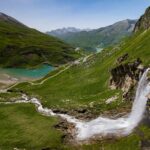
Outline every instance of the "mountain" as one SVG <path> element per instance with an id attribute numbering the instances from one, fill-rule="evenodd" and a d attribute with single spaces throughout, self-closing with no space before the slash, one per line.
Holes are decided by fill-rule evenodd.
<path id="1" fill-rule="evenodd" d="M 146 30 L 150 28 L 150 8 L 149 6 L 146 10 L 145 14 L 141 16 L 137 23 L 136 24 L 134 31 L 135 32 L 141 31 L 142 30 Z"/>
<path id="2" fill-rule="evenodd" d="M 29 94 L 29 96 L 35 96 L 39 98 L 43 106 L 52 110 L 57 113 L 70 114 L 82 120 L 90 120 L 101 115 L 113 118 L 117 118 L 120 116 L 126 116 L 131 109 L 131 106 L 135 95 L 135 91 L 140 78 L 145 69 L 149 67 L 150 63 L 150 30 L 148 25 L 146 29 L 133 35 L 123 40 L 120 44 L 113 47 L 106 48 L 99 53 L 93 54 L 90 55 L 73 64 L 60 68 L 54 72 L 52 72 L 43 79 L 32 83 L 22 83 L 10 90 L 15 92 L 19 90 Z M 49 149 L 70 149 L 100 149 L 100 148 L 108 150 L 137 149 L 149 149 L 149 144 L 147 144 L 150 139 L 149 116 L 148 108 L 147 110 L 148 117 L 144 116 L 147 120 L 142 122 L 129 136 L 121 137 L 121 131 L 116 137 L 112 134 L 105 138 L 103 136 L 95 136 L 93 140 L 87 142 L 74 147 L 74 124 L 69 126 L 66 122 L 61 120 L 55 125 L 55 120 L 51 122 L 52 125 L 46 129 L 45 133 L 50 132 L 53 137 L 48 143 L 48 145 L 45 144 L 43 139 L 43 147 L 49 147 Z M 15 130 L 7 128 L 5 134 L 0 133 L 0 135 L 12 134 L 13 136 Z M 25 125 L 27 126 L 21 125 L 29 130 L 31 125 L 31 133 L 34 128 L 30 123 Z M 22 110 L 18 109 L 28 116 L 31 115 L 24 109 Z M 2 112 L 2 117 L 9 113 L 7 107 L 3 114 Z M 34 141 L 29 145 L 38 145 L 37 139 L 35 143 Z M 17 116 L 11 122 L 13 123 L 18 121 Z M 35 132 L 39 128 L 41 132 L 40 126 L 35 126 Z M 21 137 L 27 137 L 22 135 L 22 134 L 27 135 L 29 134 L 21 133 Z M 6 140 L 3 140 L 3 145 L 6 145 Z M 58 128 L 60 132 L 56 134 L 54 130 L 58 131 Z M 51 119 L 55 117 L 51 115 Z M 27 138 L 23 138 L 27 142 Z M 5 121 L 2 126 L 5 126 Z M 38 133 L 37 136 L 41 137 Z M 43 136 L 46 140 L 47 137 Z M 124 120 L 122 120 L 124 126 Z M 36 139 L 32 137 L 31 139 Z M 40 143 L 42 143 L 40 138 Z M 141 24 L 143 24 L 142 20 Z M 11 112 L 10 108 L 9 112 Z"/>
<path id="3" fill-rule="evenodd" d="M 139 80 L 146 68 L 150 67 L 150 25 L 145 28 L 139 29 L 139 32 L 133 34 L 129 37 L 121 41 L 121 43 L 111 47 L 105 48 L 99 53 L 91 54 L 73 63 L 62 66 L 52 72 L 42 79 L 34 82 L 29 82 L 21 83 L 9 89 L 9 92 L 0 94 L 0 101 L 2 104 L 0 106 L 0 130 L 0 149 L 14 149 L 14 147 L 18 149 L 49 149 L 74 150 L 79 149 L 88 150 L 92 149 L 97 150 L 101 149 L 110 150 L 139 150 L 150 149 L 150 105 L 148 105 L 143 119 L 139 125 L 134 129 L 130 135 L 127 135 L 127 132 L 121 132 L 129 125 L 135 125 L 134 119 L 138 119 L 141 109 L 139 108 L 145 105 L 143 98 L 148 97 L 147 93 L 149 89 L 148 87 L 144 96 L 140 91 L 137 96 L 141 98 L 139 101 L 141 105 L 140 106 L 135 103 L 135 107 L 133 111 L 136 116 L 133 120 L 132 116 L 130 122 L 125 121 L 129 115 Z M 72 121 L 72 123 L 68 123 L 67 120 L 74 120 L 74 117 L 80 119 L 79 130 L 81 126 L 84 130 L 83 135 L 88 135 L 94 130 L 96 134 L 98 130 L 105 131 L 98 126 L 100 125 L 105 129 L 109 129 L 111 130 L 100 135 L 96 135 L 91 139 L 84 141 L 78 141 L 76 137 L 74 125 L 77 121 Z M 112 129 L 108 128 L 111 124 L 109 120 L 101 119 L 103 120 L 96 119 L 94 124 L 98 124 L 95 129 L 89 127 L 93 125 L 93 122 L 87 122 L 100 116 L 115 119 L 122 117 L 122 119 L 117 119 L 122 122 L 119 125 L 112 121 Z M 35 97 L 40 100 L 41 106 L 38 101 L 37 103 L 35 98 L 30 102 L 33 104 L 28 103 L 21 104 L 21 100 L 23 99 L 22 93 L 27 94 L 28 98 Z M 117 135 L 109 132 L 111 131 L 116 132 L 115 128 L 116 126 L 120 128 Z M 69 116 L 67 115 L 75 116 L 68 119 L 61 119 L 62 116 Z M 19 96 L 19 103 L 9 105 L 9 102 L 17 101 Z M 141 90 L 145 89 L 146 81 L 144 81 L 144 85 L 137 89 Z M 60 114 L 58 118 L 52 112 Z M 44 113 L 44 107 L 45 109 L 46 116 L 40 115 Z M 145 24 L 142 20 L 139 24 Z M 36 103 L 36 108 L 34 107 L 33 103 Z M 105 127 L 103 121 L 107 123 Z M 139 109 L 139 113 L 137 113 L 137 109 Z M 6 105 L 2 102 L 7 102 Z M 121 137 L 123 133 L 125 136 Z M 134 30 L 137 28 L 137 25 Z"/>
<path id="4" fill-rule="evenodd" d="M 93 30 L 87 31 L 70 32 L 66 32 L 62 34 L 57 34 L 52 31 L 53 32 L 47 32 L 47 34 L 55 36 L 76 47 L 80 47 L 90 51 L 96 51 L 96 48 L 103 48 L 116 44 L 123 38 L 130 35 L 134 28 L 136 21 L 137 20 L 131 20 L 127 19 L 116 23 L 112 25 L 105 27 Z"/>
<path id="5" fill-rule="evenodd" d="M 66 34 L 79 32 L 83 30 L 77 28 L 71 27 L 67 27 L 69 28 L 64 28 L 53 30 L 49 32 L 46 33 L 57 37 L 58 36 L 65 36 Z"/>
<path id="6" fill-rule="evenodd" d="M 1 12 L 0 13 L 0 21 L 3 22 L 1 21 L 6 22 L 7 22 L 19 25 L 24 26 L 26 25 L 24 25 L 15 19 Z"/>
<path id="7" fill-rule="evenodd" d="M 15 19 L 5 14 L 1 13 L 0 14 L 0 62 L 0 66 L 11 67 L 32 67 L 40 64 L 45 62 L 55 66 L 56 65 L 58 65 L 66 63 L 70 61 L 72 61 L 79 57 L 79 53 L 75 52 L 73 47 L 54 37 L 50 36 L 49 36 L 34 29 L 32 29 L 24 25 Z"/>

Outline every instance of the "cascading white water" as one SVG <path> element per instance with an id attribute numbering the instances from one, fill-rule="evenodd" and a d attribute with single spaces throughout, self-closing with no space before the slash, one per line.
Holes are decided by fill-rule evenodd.
<path id="1" fill-rule="evenodd" d="M 37 108 L 38 112 L 39 112 L 44 115 L 49 116 L 59 116 L 67 120 L 68 122 L 73 123 L 74 123 L 76 130 L 76 139 L 79 140 L 85 140 L 90 138 L 93 136 L 98 135 L 107 136 L 108 134 L 119 135 L 127 135 L 131 133 L 132 131 L 138 124 L 141 120 L 143 116 L 145 110 L 147 99 L 147 97 L 146 97 L 150 92 L 150 86 L 147 81 L 147 76 L 149 69 L 147 69 L 144 73 L 139 82 L 138 87 L 136 92 L 136 96 L 134 101 L 131 113 L 127 116 L 129 117 L 124 117 L 116 119 L 111 119 L 107 118 L 99 117 L 96 119 L 92 120 L 88 122 L 82 121 L 75 118 L 66 114 L 58 114 L 54 113 L 51 109 L 45 108 L 43 108 L 43 107 L 39 100 L 35 98 L 32 98 L 30 101 L 24 94 L 22 98 L 25 100 L 21 100 L 14 102 L 7 102 L 4 104 L 23 103 L 34 103 Z"/>
<path id="2" fill-rule="evenodd" d="M 146 103 L 148 98 L 147 97 L 147 96 L 150 92 L 150 86 L 148 82 L 147 81 L 147 76 L 149 69 L 147 69 L 144 73 L 139 82 L 138 87 L 136 92 L 136 96 L 134 101 L 131 113 L 127 116 L 129 117 L 124 117 L 116 119 L 112 119 L 104 118 L 100 117 L 96 119 L 89 122 L 83 122 L 77 123 L 76 128 L 77 126 L 78 131 L 77 138 L 80 140 L 84 140 L 91 137 L 95 135 L 99 135 L 99 134 L 103 136 L 110 134 L 117 135 L 126 135 L 131 133 L 132 131 L 138 124 L 141 120 L 145 111 Z"/>

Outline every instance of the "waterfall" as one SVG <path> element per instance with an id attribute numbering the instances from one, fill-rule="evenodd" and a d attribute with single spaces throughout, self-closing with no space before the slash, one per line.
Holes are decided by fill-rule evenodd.
<path id="1" fill-rule="evenodd" d="M 150 95 L 150 83 L 148 83 L 147 79 L 147 75 L 150 69 L 147 69 L 143 74 L 143 75 L 140 80 L 138 84 L 138 85 L 135 98 L 133 105 L 132 110 L 128 119 L 128 120 L 130 123 L 132 125 L 130 130 L 131 130 L 136 127 L 139 122 L 140 122 L 143 117 L 143 115 L 145 111 L 146 106 L 148 98 L 149 97 L 147 97 L 149 93 Z"/>
<path id="2" fill-rule="evenodd" d="M 76 126 L 78 130 L 77 138 L 81 140 L 83 140 L 91 137 L 95 135 L 99 135 L 106 136 L 109 134 L 118 135 L 127 135 L 131 133 L 132 131 L 138 124 L 141 120 L 145 111 L 147 99 L 148 99 L 147 96 L 150 92 L 150 86 L 148 82 L 147 81 L 147 76 L 149 69 L 147 69 L 143 74 L 138 84 L 138 85 L 134 102 L 133 104 L 131 113 L 127 116 L 129 117 L 124 117 L 116 119 L 103 118 L 101 117 L 98 118 L 89 122 L 80 122 L 80 125 L 79 122 Z"/>
<path id="3" fill-rule="evenodd" d="M 74 124 L 76 129 L 76 139 L 79 140 L 85 140 L 97 135 L 106 136 L 111 134 L 115 135 L 124 136 L 130 134 L 137 125 L 138 125 L 142 118 L 145 111 L 147 99 L 148 99 L 147 96 L 150 92 L 150 86 L 147 80 L 147 76 L 148 72 L 150 69 L 147 69 L 143 74 L 138 84 L 138 85 L 134 102 L 132 108 L 131 112 L 127 117 L 123 117 L 116 119 L 112 119 L 101 117 L 99 117 L 93 120 L 89 121 L 83 121 L 75 118 L 75 117 L 67 115 L 68 114 L 58 114 L 54 113 L 51 109 L 45 108 L 43 108 L 43 107 L 39 100 L 35 98 L 33 98 L 29 100 L 27 96 L 25 95 L 24 95 L 21 97 L 25 100 L 21 100 L 14 102 L 7 102 L 4 104 L 23 103 L 33 103 L 36 107 L 38 112 L 46 116 L 59 116 L 65 119 L 69 122 Z"/>

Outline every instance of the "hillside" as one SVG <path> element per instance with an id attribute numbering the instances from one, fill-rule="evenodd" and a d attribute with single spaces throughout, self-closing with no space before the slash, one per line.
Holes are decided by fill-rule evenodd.
<path id="1" fill-rule="evenodd" d="M 32 67 L 40 64 L 45 62 L 55 66 L 56 65 L 67 63 L 68 61 L 72 61 L 79 57 L 79 54 L 74 51 L 74 48 L 58 39 L 47 35 L 40 32 L 34 29 L 29 28 L 13 18 L 2 13 L 0 13 L 0 62 L 0 66 L 4 67 Z"/>
<path id="2" fill-rule="evenodd" d="M 66 107 L 66 103 L 65 100 L 69 99 L 70 108 L 71 110 L 71 106 L 78 108 L 80 104 L 81 106 L 85 104 L 90 106 L 91 101 L 92 102 L 98 103 L 102 100 L 106 99 L 110 97 L 115 93 L 121 91 L 111 90 L 109 87 L 110 78 L 112 69 L 116 67 L 116 76 L 120 76 L 119 74 L 117 75 L 117 67 L 118 69 L 118 73 L 122 71 L 123 75 L 126 75 L 126 72 L 123 72 L 123 70 L 120 70 L 119 66 L 122 66 L 136 63 L 137 59 L 141 60 L 143 65 L 149 65 L 150 59 L 149 55 L 150 55 L 149 47 L 150 47 L 149 41 L 150 39 L 150 29 L 137 35 L 134 35 L 128 39 L 118 46 L 111 48 L 111 47 L 104 50 L 101 53 L 92 55 L 85 61 L 81 60 L 79 65 L 73 65 L 63 72 L 57 76 L 46 81 L 42 84 L 30 86 L 23 86 L 24 90 L 32 94 L 33 93 L 40 96 L 43 100 L 46 99 L 48 100 L 43 102 L 46 106 L 53 107 L 57 106 L 58 107 Z M 119 64 L 118 61 L 126 54 L 128 54 L 127 58 Z M 17 88 L 22 89 L 21 85 Z M 54 73 L 50 73 L 49 77 L 50 76 Z M 61 70 L 55 70 L 59 72 Z M 59 94 L 56 93 L 59 91 Z M 127 71 L 129 71 L 127 67 Z"/>
<path id="3" fill-rule="evenodd" d="M 149 29 L 150 25 L 150 8 L 149 6 L 146 10 L 145 14 L 141 16 L 137 23 L 136 23 L 135 27 L 134 32 L 143 31 Z"/>
<path id="4" fill-rule="evenodd" d="M 122 41 L 119 45 L 107 48 L 99 53 L 90 55 L 77 61 L 74 63 L 65 65 L 52 72 L 43 79 L 33 82 L 27 82 L 19 84 L 9 89 L 9 93 L 0 93 L 1 98 L 0 101 L 11 101 L 15 101 L 16 96 L 18 98 L 20 94 L 25 93 L 30 97 L 37 97 L 44 107 L 53 109 L 51 110 L 56 113 L 68 114 L 76 117 L 82 120 L 90 120 L 100 115 L 112 118 L 117 118 L 120 116 L 126 116 L 128 112 L 130 112 L 135 93 L 135 91 L 138 82 L 143 72 L 150 64 L 150 50 L 149 52 L 150 44 L 150 29 L 144 28 L 144 31 L 139 29 L 137 33 L 135 33 L 128 38 Z M 89 149 L 93 149 L 97 150 L 101 148 L 107 150 L 130 150 L 149 149 L 150 147 L 149 141 L 150 141 L 149 115 L 145 124 L 144 120 L 129 136 L 120 137 L 120 133 L 116 138 L 112 135 L 105 138 L 101 137 L 94 137 L 91 141 L 87 141 L 84 143 L 76 143 L 75 139 L 73 139 L 74 131 L 74 125 L 69 123 L 55 116 L 46 117 L 35 112 L 35 108 L 29 104 L 22 104 L 6 105 L 2 104 L 0 113 L 1 121 L 0 126 L 3 132 L 0 132 L 0 146 L 6 149 L 13 147 L 31 149 L 60 149 L 64 150 L 66 149 L 70 150 L 81 149 L 85 150 Z M 147 115 L 150 113 L 147 108 Z M 12 117 L 9 116 L 13 113 Z M 11 134 L 11 138 L 7 138 L 10 136 Z"/>
<path id="5" fill-rule="evenodd" d="M 123 38 L 130 35 L 134 28 L 136 21 L 137 20 L 125 20 L 121 21 L 109 26 L 97 29 L 88 31 L 69 32 L 65 33 L 57 34 L 58 33 L 53 31 L 51 32 L 47 32 L 47 34 L 55 36 L 76 47 L 80 47 L 90 51 L 96 51 L 96 48 L 103 48 L 116 44 Z"/>

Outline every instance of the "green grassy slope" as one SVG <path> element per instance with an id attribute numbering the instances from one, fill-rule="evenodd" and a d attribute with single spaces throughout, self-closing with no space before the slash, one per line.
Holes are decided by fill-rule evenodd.
<path id="1" fill-rule="evenodd" d="M 86 62 L 81 61 L 80 64 L 73 65 L 66 70 L 57 75 L 47 80 L 41 85 L 41 80 L 34 82 L 37 84 L 33 85 L 29 83 L 23 83 L 13 87 L 13 90 L 21 90 L 30 95 L 38 97 L 41 101 L 43 105 L 52 108 L 56 108 L 68 110 L 73 109 L 73 110 L 85 107 L 93 114 L 97 115 L 105 112 L 106 111 L 116 111 L 116 113 L 121 112 L 122 109 L 127 109 L 132 105 L 127 101 L 122 101 L 122 94 L 120 90 L 110 90 L 108 85 L 110 77 L 110 69 L 116 66 L 116 62 L 117 58 L 128 52 L 129 57 L 125 62 L 130 62 L 138 58 L 142 60 L 144 65 L 148 67 L 150 63 L 150 50 L 149 52 L 150 44 L 150 30 L 145 30 L 147 31 L 137 33 L 132 36 L 121 43 L 119 46 L 107 48 L 98 54 L 94 54 L 89 57 Z M 49 118 L 45 117 L 41 116 L 35 112 L 35 107 L 33 111 L 32 105 L 26 104 L 20 104 L 18 105 L 8 106 L 1 105 L 0 118 L 4 118 L 6 119 L 1 119 L 0 126 L 2 132 L 0 132 L 0 143 L 2 148 L 6 145 L 5 140 L 2 140 L 3 136 L 9 139 L 8 137 L 14 137 L 20 128 L 21 128 L 22 137 L 18 137 L 18 144 L 15 140 L 7 142 L 7 148 L 11 148 L 14 146 L 19 147 L 21 142 L 23 143 L 23 147 L 27 147 L 27 149 L 30 149 L 30 145 L 22 142 L 32 139 L 38 139 L 36 140 L 32 140 L 31 146 L 42 149 L 43 145 L 51 148 L 63 149 L 82 149 L 89 150 L 93 149 L 96 150 L 100 149 L 111 150 L 134 150 L 140 150 L 143 145 L 142 144 L 149 141 L 150 137 L 150 131 L 149 127 L 145 126 L 141 126 L 132 134 L 130 136 L 119 139 L 106 139 L 98 141 L 94 144 L 90 143 L 85 145 L 76 145 L 76 147 L 68 145 L 64 148 L 64 144 L 61 140 L 61 133 L 52 127 L 58 121 L 53 118 Z M 115 95 L 119 95 L 116 101 L 109 104 L 105 104 L 105 100 Z M 63 66 L 60 70 L 56 70 L 50 73 L 47 77 L 52 76 L 65 68 Z M 36 128 L 41 130 L 36 134 L 34 127 L 38 124 Z M 32 129 L 35 134 L 32 135 L 27 129 Z M 17 120 L 20 118 L 26 121 L 21 122 Z M 55 135 L 53 139 L 49 138 L 52 134 Z M 51 123 L 47 131 L 49 119 Z M 42 139 L 40 137 L 42 133 L 45 133 Z M 14 114 L 12 118 L 7 114 Z M 7 127 L 8 123 L 14 127 Z M 13 123 L 18 123 L 20 127 L 16 126 L 17 125 Z M 9 99 L 10 94 L 5 97 Z M 41 125 L 41 119 L 44 118 Z M 53 143 L 55 145 L 50 145 Z M 55 141 L 57 141 L 57 145 Z"/>
<path id="2" fill-rule="evenodd" d="M 66 62 L 74 60 L 80 56 L 79 54 L 75 52 L 73 48 L 69 45 L 56 38 L 49 36 L 38 31 L 27 27 L 19 23 L 12 22 L 11 19 L 6 21 L 7 20 L 0 19 L 0 66 L 12 66 L 10 67 L 32 66 L 30 67 L 37 65 L 41 63 L 46 62 L 50 63 L 52 65 L 57 65 L 66 63 Z"/>
<path id="3" fill-rule="evenodd" d="M 150 132 L 149 128 L 141 126 L 139 129 L 143 136 L 142 138 L 138 133 L 135 133 L 127 137 L 120 139 L 113 139 L 99 141 L 95 144 L 72 145 L 70 145 L 62 143 L 62 135 L 61 131 L 55 129 L 54 126 L 58 123 L 58 119 L 56 118 L 43 116 L 37 113 L 34 106 L 30 104 L 15 104 L 13 105 L 0 105 L 0 130 L 1 128 L 0 137 L 0 149 L 3 150 L 11 150 L 17 148 L 15 149 L 37 150 L 45 149 L 50 150 L 74 150 L 78 149 L 85 150 L 92 150 L 90 149 L 97 150 L 103 148 L 106 150 L 140 150 L 140 145 L 141 141 L 147 141 L 150 137 Z"/>
<path id="4" fill-rule="evenodd" d="M 56 118 L 46 117 L 42 116 L 36 112 L 35 108 L 33 105 L 29 104 L 17 104 L 15 105 L 0 105 L 0 130 L 1 128 L 0 137 L 0 149 L 5 150 L 10 150 L 15 148 L 24 149 L 22 148 L 29 149 L 36 149 L 36 150 L 49 147 L 53 149 L 57 148 L 61 146 L 61 139 L 62 133 L 54 128 L 54 127 L 57 123 L 58 122 Z"/>
<path id="5" fill-rule="evenodd" d="M 129 62 L 137 58 L 140 58 L 145 66 L 148 66 L 150 63 L 150 53 L 149 49 L 150 45 L 149 41 L 150 39 L 150 30 L 140 33 L 135 34 L 120 45 L 114 48 L 109 48 L 105 50 L 98 54 L 93 55 L 88 58 L 87 62 L 82 62 L 78 65 L 74 65 L 67 70 L 56 76 L 47 80 L 43 84 L 39 85 L 32 85 L 32 86 L 28 83 L 23 83 L 13 88 L 22 90 L 30 95 L 39 97 L 43 105 L 52 108 L 63 108 L 67 110 L 81 108 L 85 107 L 89 109 L 93 113 L 99 114 L 107 111 L 115 110 L 116 112 L 127 108 L 131 104 L 128 102 L 122 102 L 121 95 L 121 91 L 115 90 L 116 91 L 108 89 L 108 84 L 110 76 L 109 70 L 116 66 L 116 59 L 126 53 L 130 54 L 127 62 Z M 119 139 L 106 139 L 98 141 L 95 144 L 77 145 L 77 147 L 69 146 L 69 145 L 65 148 L 62 146 L 58 147 L 61 149 L 74 149 L 78 148 L 87 150 L 88 149 L 96 149 L 103 148 L 107 150 L 120 150 L 127 149 L 131 150 L 133 149 L 137 150 L 141 149 L 142 143 L 150 140 L 149 129 L 147 126 L 143 126 L 138 129 L 138 132 L 135 132 L 129 136 Z M 108 105 L 105 104 L 105 100 L 110 97 L 115 95 L 118 94 L 118 100 Z M 50 72 L 49 77 L 60 71 Z M 60 137 L 56 137 L 54 140 L 61 142 Z M 12 130 L 9 135 L 14 135 L 13 131 L 17 131 L 17 129 Z M 3 128 L 3 131 L 6 132 L 8 128 Z M 91 102 L 94 103 L 92 107 L 90 106 Z M 45 140 L 40 142 L 44 144 Z M 36 143 L 34 142 L 31 144 L 36 145 Z M 26 125 L 30 127 L 30 123 Z M 42 128 L 40 132 L 44 132 Z M 50 128 L 50 135 L 52 126 Z M 30 135 L 26 136 L 30 138 Z"/>
<path id="6" fill-rule="evenodd" d="M 55 77 L 48 80 L 41 85 L 35 85 L 31 86 L 27 83 L 19 85 L 16 87 L 25 91 L 32 95 L 37 95 L 43 100 L 43 104 L 50 107 L 67 107 L 67 105 L 77 108 L 81 105 L 82 106 L 86 105 L 89 106 L 91 102 L 95 102 L 97 107 L 101 108 L 101 105 L 103 105 L 105 100 L 115 94 L 121 95 L 121 92 L 116 90 L 114 91 L 109 89 L 108 85 L 110 76 L 110 69 L 114 67 L 117 59 L 119 57 L 128 52 L 129 56 L 127 62 L 132 61 L 137 58 L 140 58 L 143 62 L 144 65 L 149 65 L 150 61 L 150 53 L 149 49 L 150 45 L 149 43 L 150 37 L 150 30 L 133 36 L 128 39 L 118 47 L 105 49 L 105 50 L 98 54 L 96 54 L 90 57 L 87 62 L 84 63 L 82 62 L 78 65 L 73 66 L 64 72 Z M 114 105 L 117 106 L 121 103 L 119 101 Z M 109 108 L 107 105 L 107 109 Z M 120 100 L 120 95 L 119 98 Z"/>

